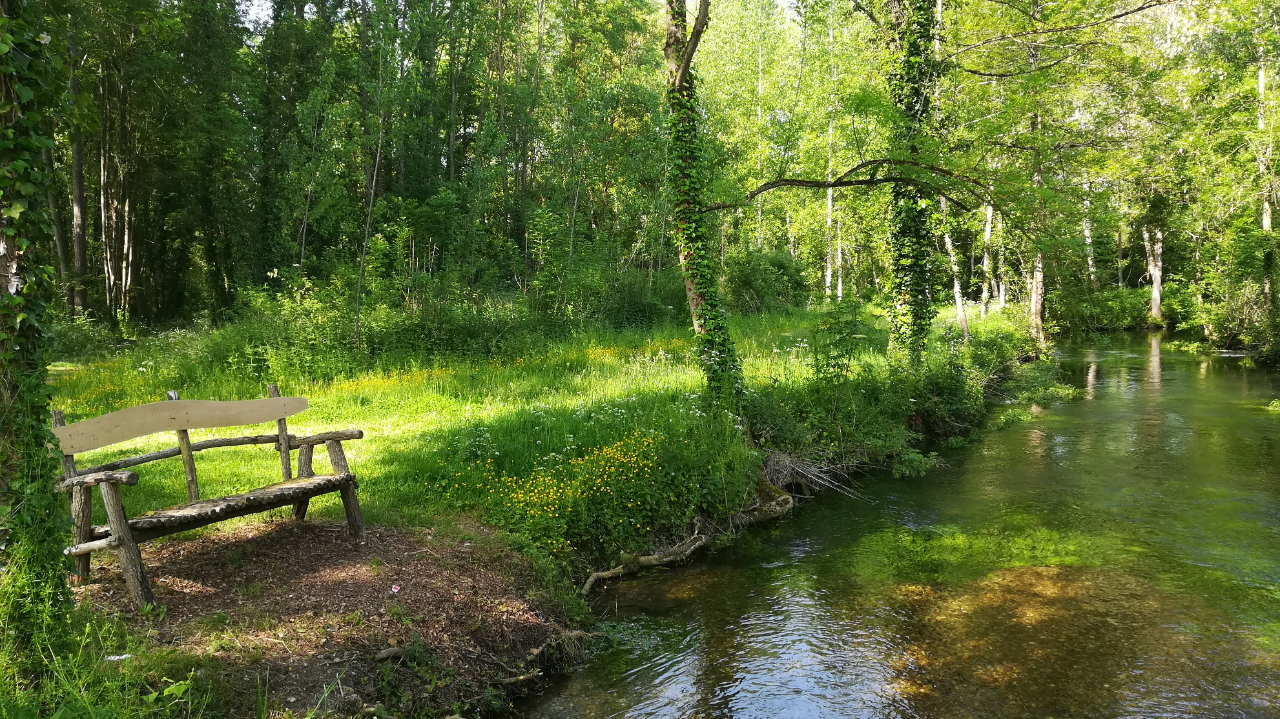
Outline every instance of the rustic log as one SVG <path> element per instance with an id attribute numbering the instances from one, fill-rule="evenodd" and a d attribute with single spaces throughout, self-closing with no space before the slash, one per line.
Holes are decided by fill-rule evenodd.
<path id="1" fill-rule="evenodd" d="M 330 440 L 342 441 L 362 439 L 364 435 L 362 430 L 354 429 L 356 430 L 339 430 L 319 433 L 302 437 L 298 437 L 290 436 L 290 448 L 297 449 L 304 445 L 312 445 L 327 444 Z"/>
<path id="2" fill-rule="evenodd" d="M 312 465 L 314 445 L 303 445 L 299 447 L 298 462 L 298 478 L 306 478 L 315 476 Z M 309 498 L 305 498 L 294 503 L 292 511 L 292 516 L 295 521 L 304 521 L 309 505 Z"/>
<path id="3" fill-rule="evenodd" d="M 345 485 L 353 484 L 354 477 L 348 473 L 295 479 L 232 496 L 206 499 L 193 503 L 150 512 L 128 520 L 133 537 L 139 542 L 250 514 L 258 513 L 293 504 L 301 500 L 340 490 Z M 93 527 L 92 539 L 104 538 L 115 532 L 108 526 Z"/>
<path id="4" fill-rule="evenodd" d="M 114 461 L 79 471 L 84 473 L 115 470 L 175 457 L 181 454 L 180 448 L 175 447 Z M 263 444 L 273 444 L 278 442 L 278 437 L 271 435 L 213 439 L 192 443 L 191 450 L 196 452 L 211 448 Z"/>
<path id="5" fill-rule="evenodd" d="M 282 481 L 287 482 L 293 479 L 290 458 L 290 437 L 288 433 L 287 420 L 283 417 L 277 420 L 278 437 L 277 446 L 281 459 Z M 277 384 L 270 384 L 268 388 L 270 397 L 279 399 L 280 395 Z"/>
<path id="6" fill-rule="evenodd" d="M 74 454 L 111 445 L 131 439 L 161 432 L 185 429 L 227 427 L 257 424 L 290 416 L 307 409 L 307 399 L 290 397 L 226 402 L 194 400 L 181 400 L 152 403 L 127 408 L 59 428 L 54 431 L 61 443 L 64 453 Z"/>
<path id="7" fill-rule="evenodd" d="M 334 473 L 348 473 L 349 469 L 344 452 L 338 439 L 331 439 L 325 442 L 328 456 Z"/>
<path id="8" fill-rule="evenodd" d="M 72 488 L 71 508 L 74 528 L 73 534 L 78 544 L 87 541 L 92 533 L 92 502 L 90 486 Z M 88 581 L 90 574 L 90 560 L 88 555 L 77 556 L 74 573 L 74 580 L 78 583 Z M 74 454 L 62 453 L 63 480 L 74 479 L 78 474 L 75 463 Z M 53 410 L 53 424 L 54 428 L 66 426 L 62 410 Z"/>
<path id="9" fill-rule="evenodd" d="M 195 465 L 188 429 L 179 429 L 175 431 L 184 465 L 184 470 L 186 478 L 189 502 L 199 501 L 200 495 Z M 169 401 L 179 401 L 179 393 L 173 389 L 166 393 Z"/>
<path id="10" fill-rule="evenodd" d="M 91 474 L 81 475 L 71 479 L 63 480 L 59 485 L 59 489 L 63 491 L 70 489 L 85 489 L 102 484 L 109 483 L 131 486 L 138 484 L 139 478 L 135 472 L 129 471 L 121 472 L 100 472 Z"/>
<path id="11" fill-rule="evenodd" d="M 78 475 L 104 471 L 112 471 L 179 456 L 182 450 L 176 447 L 118 460 L 78 471 Z M 214 448 L 251 445 L 270 444 L 278 446 L 280 440 L 277 435 L 259 435 L 231 438 L 220 438 L 200 441 L 191 444 L 192 451 L 197 452 Z M 291 449 L 296 449 L 302 446 L 323 444 L 331 440 L 354 440 L 363 438 L 363 430 L 341 430 L 320 433 L 300 438 L 291 436 L 289 440 Z"/>
<path id="12" fill-rule="evenodd" d="M 126 517 L 118 485 L 111 483 L 100 484 L 100 491 L 107 514 L 112 536 L 117 539 L 117 551 L 127 586 L 134 601 L 141 608 L 155 603 L 145 571 L 138 546 L 130 530 L 129 523 Z"/>
<path id="13" fill-rule="evenodd" d="M 114 536 L 110 536 L 103 539 L 81 543 L 68 547 L 64 549 L 64 554 L 78 557 L 87 556 L 92 552 L 104 549 L 113 548 L 117 546 L 119 542 L 118 538 Z"/>
<path id="14" fill-rule="evenodd" d="M 340 489 L 347 522 L 349 535 L 357 539 L 364 539 L 365 526 L 357 492 L 358 484 L 354 478 Z M 326 441 L 326 450 L 334 472 L 339 473 L 349 474 L 349 467 L 342 448 L 340 442 L 336 440 Z"/>

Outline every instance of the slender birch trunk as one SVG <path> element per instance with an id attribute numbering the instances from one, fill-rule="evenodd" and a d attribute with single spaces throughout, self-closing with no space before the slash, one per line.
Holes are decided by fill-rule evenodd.
<path id="1" fill-rule="evenodd" d="M 1098 283 L 1095 266 L 1091 219 L 1090 217 L 1091 201 L 1087 194 L 1090 189 L 1087 180 L 1084 184 L 1085 197 L 1084 202 L 1084 216 L 1082 221 L 1088 277 L 1093 291 L 1098 291 Z"/>
<path id="2" fill-rule="evenodd" d="M 982 280 L 980 310 L 980 317 L 984 319 L 988 312 L 994 283 L 991 247 L 993 218 L 993 207 L 989 203 L 985 208 L 985 218 L 983 240 Z"/>
<path id="3" fill-rule="evenodd" d="M 1153 240 L 1148 226 L 1144 223 L 1142 227 L 1143 242 L 1147 257 L 1147 269 L 1149 278 L 1151 282 L 1151 292 L 1150 313 L 1153 320 L 1159 325 L 1163 322 L 1161 306 L 1162 294 L 1162 255 L 1163 231 L 1157 228 L 1154 233 L 1155 239 Z"/>
<path id="4" fill-rule="evenodd" d="M 953 295 L 957 313 L 957 319 L 965 339 L 970 337 L 969 329 L 964 305 L 962 287 L 959 266 L 949 230 L 945 227 L 948 213 L 948 204 L 945 197 L 940 199 L 943 218 L 944 228 L 943 234 L 944 244 L 948 254 L 953 283 Z"/>
<path id="5" fill-rule="evenodd" d="M 71 158 L 72 250 L 72 282 L 73 308 L 81 314 L 87 309 L 87 290 L 85 286 L 85 274 L 87 270 L 87 204 L 85 191 L 82 143 L 79 123 L 72 120 L 70 129 L 71 149 Z M 79 95 L 78 71 L 80 63 L 76 29 L 73 20 L 69 37 L 69 50 L 71 57 L 69 76 L 69 93 L 73 100 Z"/>

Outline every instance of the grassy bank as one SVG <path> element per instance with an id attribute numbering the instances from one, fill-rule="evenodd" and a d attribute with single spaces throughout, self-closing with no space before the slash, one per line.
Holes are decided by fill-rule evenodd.
<path id="1" fill-rule="evenodd" d="M 924 368 L 908 376 L 885 362 L 883 321 L 866 308 L 846 305 L 824 313 L 800 311 L 734 319 L 732 330 L 744 363 L 747 387 L 741 418 L 711 409 L 698 395 L 701 379 L 687 329 L 676 324 L 635 331 L 586 331 L 494 356 L 415 359 L 403 356 L 344 378 L 308 376 L 304 364 L 271 362 L 271 349 L 236 339 L 259 335 L 242 327 L 150 337 L 110 354 L 54 364 L 55 403 L 73 421 L 161 398 L 172 388 L 188 399 L 245 399 L 265 396 L 267 382 L 278 382 L 285 394 L 308 396 L 312 407 L 289 423 L 295 433 L 355 427 L 365 430 L 366 439 L 348 444 L 348 459 L 361 480 L 360 497 L 370 524 L 416 527 L 451 525 L 464 513 L 502 529 L 507 542 L 529 555 L 543 576 L 544 591 L 570 615 L 585 619 L 585 608 L 572 592 L 574 578 L 615 561 L 620 552 L 644 551 L 683 537 L 695 517 L 720 524 L 754 497 L 763 456 L 780 451 L 828 465 L 892 467 L 897 472 L 920 473 L 931 465 L 922 443 L 960 437 L 981 425 L 992 408 L 1011 401 L 1065 396 L 1021 324 L 1016 308 L 973 323 L 973 338 L 964 343 L 945 320 L 939 322 Z M 203 495 L 219 496 L 267 484 L 279 469 L 273 452 L 260 446 L 209 451 L 198 457 Z M 184 502 L 185 486 L 180 459 L 145 466 L 140 483 L 124 492 L 129 514 Z M 172 439 L 158 435 L 81 456 L 82 467 L 171 445 Z M 313 500 L 313 514 L 337 520 L 343 511 L 334 496 Z M 244 429 L 193 431 L 194 439 L 243 434 Z M 120 641 L 99 644 L 102 653 L 118 650 Z M 163 687 L 163 675 L 146 686 Z M 316 471 L 327 468 L 318 454 Z"/>

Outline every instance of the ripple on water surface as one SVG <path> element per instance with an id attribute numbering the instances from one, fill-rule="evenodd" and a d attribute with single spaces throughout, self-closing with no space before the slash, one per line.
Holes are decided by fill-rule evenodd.
<path id="1" fill-rule="evenodd" d="M 535 717 L 1012 717 L 1280 717 L 1280 416 L 1261 409 L 1277 394 L 1276 379 L 1234 358 L 1204 358 L 1160 351 L 1159 339 L 1139 338 L 1126 345 L 1063 354 L 1063 367 L 1085 390 L 1086 400 L 1053 406 L 1028 423 L 988 435 L 948 456 L 946 467 L 920 479 L 871 478 L 864 483 L 864 502 L 830 495 L 800 508 L 791 518 L 747 532 L 739 542 L 694 564 L 615 584 L 597 599 L 615 642 L 522 709 Z"/>

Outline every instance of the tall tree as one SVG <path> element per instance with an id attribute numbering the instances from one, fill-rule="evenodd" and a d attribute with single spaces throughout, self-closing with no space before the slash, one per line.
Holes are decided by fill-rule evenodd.
<path id="1" fill-rule="evenodd" d="M 701 0 L 693 26 L 688 26 L 686 0 L 667 0 L 667 28 L 664 46 L 668 82 L 667 86 L 671 209 L 671 236 L 678 251 L 689 309 L 709 392 L 723 400 L 731 400 L 741 388 L 742 374 L 717 288 L 719 269 L 711 242 L 710 218 L 705 197 L 708 175 L 699 129 L 700 111 L 692 62 L 709 20 L 709 0 Z"/>

